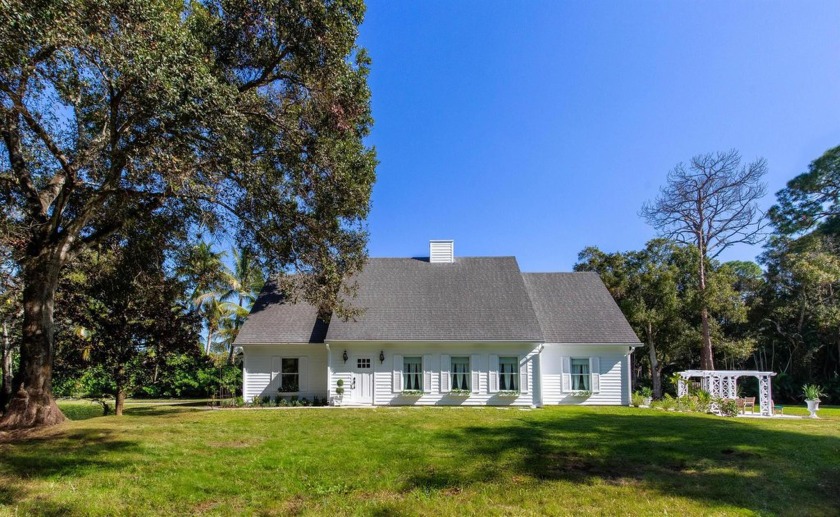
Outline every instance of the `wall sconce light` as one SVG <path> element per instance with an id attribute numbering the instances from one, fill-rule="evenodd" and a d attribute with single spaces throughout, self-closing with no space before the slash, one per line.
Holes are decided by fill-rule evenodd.
<path id="1" fill-rule="evenodd" d="M 380 363 L 384 363 L 385 358 L 384 353 L 384 351 L 380 351 L 379 357 L 380 361 Z"/>
<path id="2" fill-rule="evenodd" d="M 346 350 L 343 352 L 343 356 L 342 356 L 345 363 L 347 362 L 348 358 L 348 354 Z"/>

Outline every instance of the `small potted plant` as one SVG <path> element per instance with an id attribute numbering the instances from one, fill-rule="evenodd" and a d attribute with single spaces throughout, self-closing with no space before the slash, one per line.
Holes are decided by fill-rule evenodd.
<path id="1" fill-rule="evenodd" d="M 408 389 L 401 392 L 402 396 L 407 397 L 420 397 L 425 393 L 421 390 L 415 389 Z"/>
<path id="2" fill-rule="evenodd" d="M 337 396 L 334 399 L 334 405 L 339 406 L 341 405 L 343 399 L 344 389 L 344 383 L 343 379 L 338 379 L 336 383 L 337 386 L 335 391 Z"/>
<path id="3" fill-rule="evenodd" d="M 820 397 L 824 395 L 820 386 L 816 385 L 805 385 L 803 388 L 803 392 L 809 413 L 810 413 L 810 418 L 818 418 L 816 413 L 819 409 Z"/>
<path id="4" fill-rule="evenodd" d="M 470 396 L 470 391 L 471 390 L 467 389 L 454 388 L 450 390 L 449 394 L 454 397 L 466 397 Z"/>

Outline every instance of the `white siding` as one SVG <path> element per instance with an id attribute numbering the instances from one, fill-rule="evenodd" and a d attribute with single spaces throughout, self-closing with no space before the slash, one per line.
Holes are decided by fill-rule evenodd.
<path id="1" fill-rule="evenodd" d="M 279 375 L 275 375 L 279 367 L 275 365 L 275 358 L 287 357 L 305 359 L 300 362 L 300 384 L 303 391 L 296 395 L 302 398 L 327 397 L 327 353 L 324 345 L 311 344 L 309 345 L 249 345 L 244 347 L 243 397 L 246 402 L 251 402 L 256 395 L 277 397 L 280 380 Z"/>
<path id="2" fill-rule="evenodd" d="M 343 378 L 347 389 L 352 379 L 353 356 L 368 356 L 373 358 L 374 392 L 374 405 L 503 405 L 530 406 L 534 404 L 535 356 L 538 344 L 515 344 L 493 343 L 474 344 L 454 343 L 407 343 L 385 344 L 361 343 L 331 343 L 332 361 L 331 395 L 334 395 L 335 382 L 337 378 Z M 529 383 L 528 392 L 516 397 L 502 397 L 495 393 L 489 393 L 489 355 L 521 357 L 524 361 Z M 470 357 L 472 363 L 477 355 L 478 393 L 471 393 L 469 397 L 457 397 L 441 392 L 441 356 Z M 393 377 L 394 355 L 405 357 L 426 357 L 432 371 L 424 379 L 431 378 L 431 391 L 420 396 L 407 396 L 393 392 Z M 345 364 L 341 357 L 345 349 L 351 359 Z M 380 351 L 384 352 L 385 360 L 380 362 L 379 357 Z M 349 388 L 345 393 L 345 401 L 349 394 Z M 471 364 L 471 369 L 476 369 L 476 365 Z"/>
<path id="3" fill-rule="evenodd" d="M 627 357 L 629 353 L 629 347 L 624 345 L 580 345 L 546 344 L 539 358 L 539 362 L 542 390 L 542 405 L 567 404 L 594 405 L 628 405 L 630 397 L 627 379 Z M 598 357 L 600 380 L 600 390 L 587 398 L 576 397 L 562 391 L 562 357 L 581 358 Z"/>

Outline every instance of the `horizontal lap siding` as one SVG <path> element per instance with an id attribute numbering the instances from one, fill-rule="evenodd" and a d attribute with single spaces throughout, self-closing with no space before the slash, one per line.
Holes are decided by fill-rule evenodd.
<path id="1" fill-rule="evenodd" d="M 624 346 L 590 346 L 550 344 L 546 344 L 540 358 L 542 393 L 542 403 L 546 405 L 567 404 L 592 405 L 625 405 L 629 403 L 626 366 L 628 347 Z M 600 364 L 600 391 L 587 398 L 573 397 L 566 393 L 562 393 L 561 357 L 583 358 L 598 357 Z"/>
<path id="2" fill-rule="evenodd" d="M 534 404 L 534 361 L 536 345 L 477 344 L 473 345 L 436 343 L 428 344 L 401 344 L 331 343 L 333 354 L 333 376 L 331 390 L 333 390 L 337 378 L 345 378 L 345 387 L 350 386 L 352 361 L 345 363 L 339 358 L 346 349 L 351 357 L 361 355 L 373 357 L 374 391 L 374 405 L 461 405 L 466 406 L 497 405 L 504 406 L 508 405 L 527 406 Z M 489 355 L 526 357 L 529 383 L 528 393 L 524 393 L 515 398 L 500 397 L 496 394 L 488 393 L 489 383 Z M 471 393 L 469 397 L 455 397 L 441 392 L 441 355 L 456 356 L 479 356 L 479 393 Z M 431 393 L 426 393 L 419 397 L 407 397 L 393 391 L 393 370 L 394 358 L 396 354 L 406 357 L 416 357 L 431 356 Z M 380 351 L 384 353 L 386 359 L 381 363 L 379 357 Z"/>
<path id="3" fill-rule="evenodd" d="M 296 395 L 302 398 L 327 397 L 327 354 L 324 345 L 263 345 L 259 346 L 244 346 L 243 398 L 247 403 L 257 396 L 268 396 L 277 397 L 280 380 L 279 375 L 271 379 L 273 357 L 306 357 L 306 371 L 300 372 L 301 382 L 306 382 L 306 390 Z"/>

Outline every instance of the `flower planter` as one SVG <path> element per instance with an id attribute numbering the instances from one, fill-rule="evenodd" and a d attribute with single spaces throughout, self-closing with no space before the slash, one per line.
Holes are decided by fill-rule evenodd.
<path id="1" fill-rule="evenodd" d="M 819 418 L 816 413 L 819 409 L 819 399 L 815 400 L 806 400 L 807 408 L 810 414 L 808 418 Z"/>
<path id="2" fill-rule="evenodd" d="M 451 390 L 448 394 L 449 396 L 456 397 L 460 397 L 465 398 L 470 396 L 471 392 L 467 390 Z"/>
<path id="3" fill-rule="evenodd" d="M 652 397 L 645 397 L 643 400 L 643 405 L 650 407 L 652 403 Z"/>

